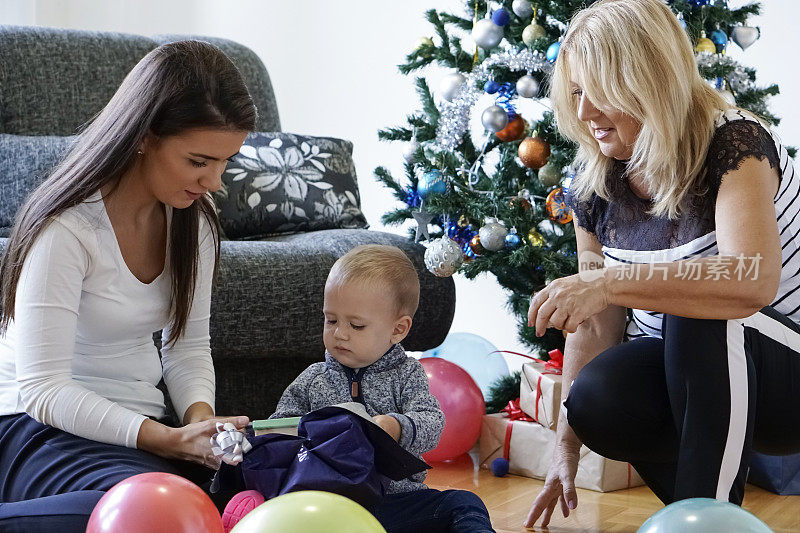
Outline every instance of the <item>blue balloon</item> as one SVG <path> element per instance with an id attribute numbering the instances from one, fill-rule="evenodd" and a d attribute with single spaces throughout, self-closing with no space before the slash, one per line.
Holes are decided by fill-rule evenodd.
<path id="1" fill-rule="evenodd" d="M 447 189 L 447 184 L 443 174 L 439 170 L 435 169 L 425 173 L 419 180 L 417 188 L 417 192 L 421 198 L 425 198 L 432 194 L 444 194 Z"/>
<path id="2" fill-rule="evenodd" d="M 497 477 L 503 477 L 509 473 L 509 462 L 504 458 L 500 457 L 493 460 L 491 464 L 491 470 L 493 474 Z"/>
<path id="3" fill-rule="evenodd" d="M 490 385 L 498 378 L 509 374 L 508 366 L 501 353 L 492 353 L 498 350 L 491 342 L 477 335 L 468 333 L 450 333 L 441 345 L 433 349 L 423 352 L 422 357 L 440 357 L 459 366 L 469 373 L 483 393 L 484 399 L 488 399 Z"/>
<path id="4" fill-rule="evenodd" d="M 550 45 L 546 53 L 546 59 L 551 63 L 555 62 L 557 58 L 560 48 L 561 44 L 560 40 Z"/>
<path id="5" fill-rule="evenodd" d="M 675 532 L 688 533 L 767 533 L 773 531 L 755 516 L 742 508 L 733 504 L 709 498 L 692 498 L 673 503 L 660 510 L 653 515 L 639 528 L 638 533 L 671 533 Z"/>
<path id="6" fill-rule="evenodd" d="M 505 26 L 510 21 L 510 16 L 507 10 L 503 8 L 498 8 L 500 9 L 495 10 L 492 15 L 492 19 L 495 24 L 499 26 Z"/>

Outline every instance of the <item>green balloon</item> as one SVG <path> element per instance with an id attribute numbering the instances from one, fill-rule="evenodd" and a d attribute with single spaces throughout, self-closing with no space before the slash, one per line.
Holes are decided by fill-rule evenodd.
<path id="1" fill-rule="evenodd" d="M 282 495 L 267 501 L 250 512 L 233 528 L 232 533 L 385 533 L 385 530 L 374 516 L 357 503 L 341 495 L 319 491 L 299 491 Z"/>

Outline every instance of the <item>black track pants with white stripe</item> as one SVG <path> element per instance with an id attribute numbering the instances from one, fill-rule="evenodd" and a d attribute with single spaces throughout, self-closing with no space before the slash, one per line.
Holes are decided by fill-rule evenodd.
<path id="1" fill-rule="evenodd" d="M 750 450 L 779 455 L 800 452 L 800 326 L 769 306 L 747 318 L 726 320 L 694 319 L 665 314 L 662 326 L 663 339 L 643 336 L 618 345 L 601 353 L 580 371 L 565 402 L 569 423 L 579 438 L 591 449 L 606 457 L 632 463 L 646 483 L 665 504 L 685 498 L 708 497 L 741 505 Z"/>

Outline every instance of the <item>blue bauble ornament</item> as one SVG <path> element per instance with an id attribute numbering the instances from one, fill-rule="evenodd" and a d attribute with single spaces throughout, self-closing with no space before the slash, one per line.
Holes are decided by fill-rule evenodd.
<path id="1" fill-rule="evenodd" d="M 560 40 L 550 45 L 546 53 L 546 57 L 548 62 L 552 63 L 556 61 L 560 48 L 561 44 Z"/>
<path id="2" fill-rule="evenodd" d="M 509 233 L 505 239 L 505 244 L 506 248 L 510 249 L 514 249 L 518 247 L 520 243 L 520 237 L 515 233 Z"/>
<path id="3" fill-rule="evenodd" d="M 510 16 L 507 10 L 503 8 L 499 8 L 492 13 L 492 18 L 493 22 L 499 26 L 505 26 L 510 21 Z"/>
<path id="4" fill-rule="evenodd" d="M 718 53 L 723 52 L 728 42 L 728 37 L 721 29 L 716 29 L 711 33 L 710 38 L 715 45 Z"/>
<path id="5" fill-rule="evenodd" d="M 703 7 L 709 5 L 711 2 L 711 0 L 689 0 L 689 3 L 695 6 L 699 7 Z"/>
<path id="6" fill-rule="evenodd" d="M 493 460 L 491 464 L 491 470 L 493 474 L 497 477 L 503 477 L 508 474 L 509 470 L 509 463 L 505 458 L 500 457 Z"/>
<path id="7" fill-rule="evenodd" d="M 443 174 L 439 170 L 435 169 L 427 172 L 420 178 L 417 188 L 417 192 L 421 198 L 425 199 L 432 194 L 444 194 L 447 189 L 447 183 Z"/>
<path id="8" fill-rule="evenodd" d="M 489 94 L 493 94 L 497 93 L 500 88 L 500 84 L 493 80 L 490 80 L 485 83 L 484 87 L 484 91 Z"/>

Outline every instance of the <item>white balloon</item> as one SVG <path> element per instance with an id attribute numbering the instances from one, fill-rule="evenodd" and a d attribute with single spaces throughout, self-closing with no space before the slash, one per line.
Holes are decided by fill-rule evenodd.
<path id="1" fill-rule="evenodd" d="M 503 38 L 503 28 L 494 23 L 491 19 L 486 18 L 477 22 L 473 28 L 472 32 L 472 36 L 477 45 L 483 48 L 489 49 L 497 46 Z"/>
<path id="2" fill-rule="evenodd" d="M 461 87 L 466 80 L 465 76 L 457 72 L 446 75 L 441 81 L 439 87 L 441 96 L 449 102 L 452 102 Z"/>

